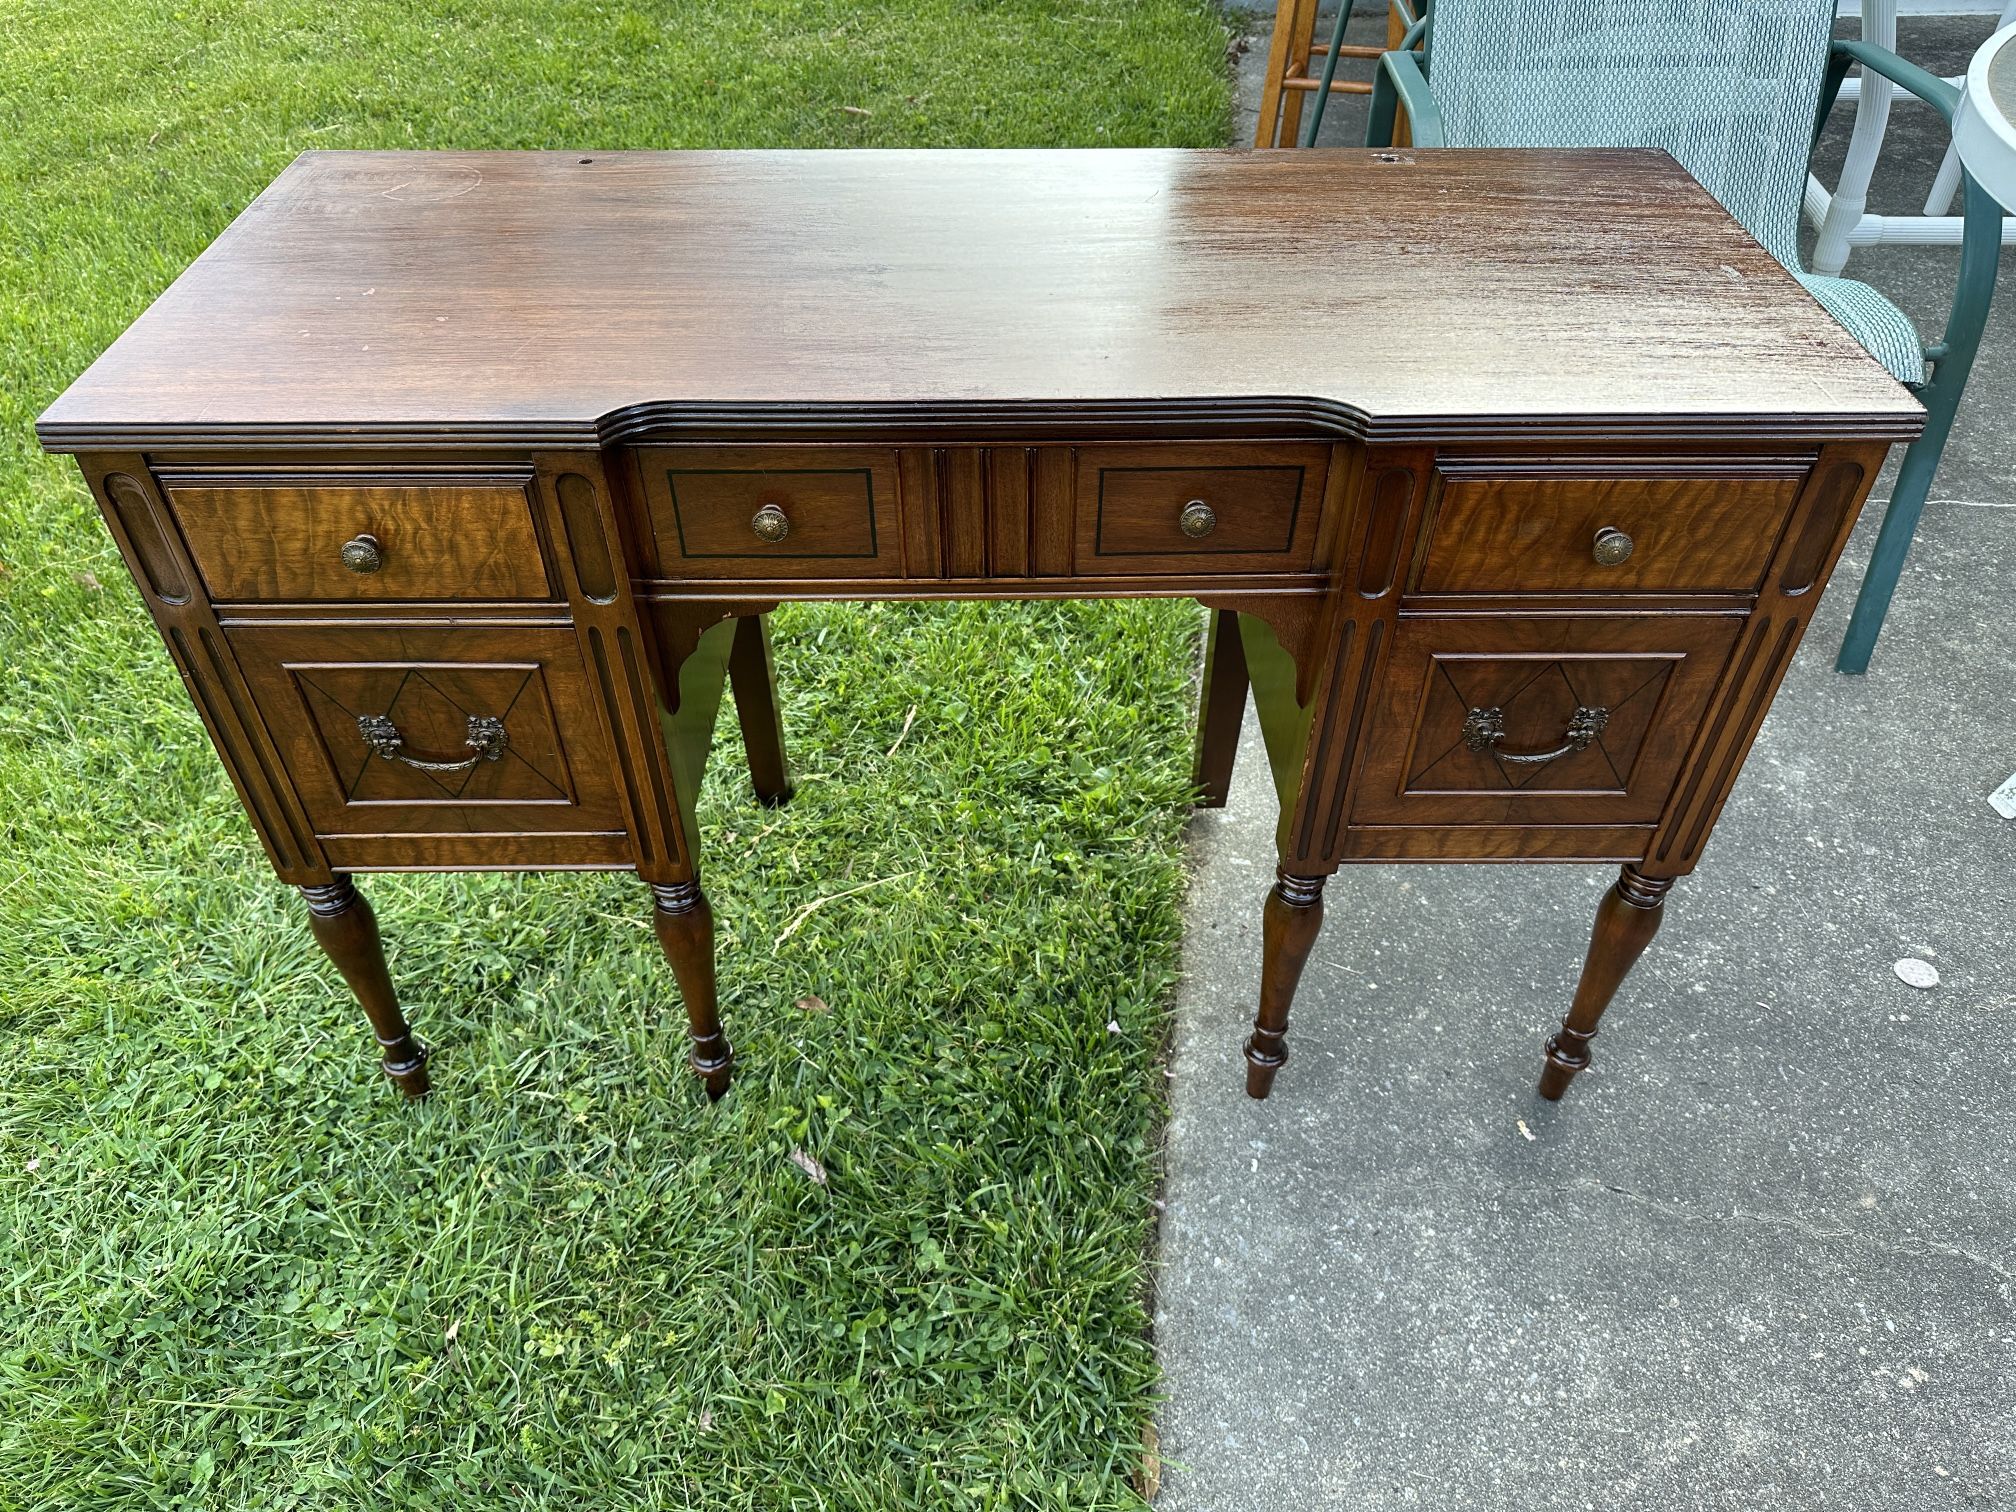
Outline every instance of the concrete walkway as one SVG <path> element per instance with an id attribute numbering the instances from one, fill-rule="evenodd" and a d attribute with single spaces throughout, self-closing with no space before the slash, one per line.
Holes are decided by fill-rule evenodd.
<path id="1" fill-rule="evenodd" d="M 1339 874 L 1290 1028 L 1293 1057 L 1268 1104 L 1245 1099 L 1239 1057 L 1258 974 L 1260 900 L 1271 877 L 1273 800 L 1251 728 L 1231 806 L 1196 819 L 1187 979 L 1180 995 L 1158 1337 L 1168 1375 L 1162 1508 L 1190 1512 L 1401 1505 L 1431 1509 L 2016 1507 L 2016 823 L 1998 819 L 1983 796 L 2016 767 L 2016 296 L 2005 294 L 1870 676 L 1847 680 L 1830 667 L 1888 490 L 1881 484 L 1698 872 L 1673 892 L 1664 929 L 1607 1017 L 1593 1068 L 1558 1106 L 1534 1096 L 1542 1042 L 1567 1002 L 1608 868 L 1360 867 Z M 1848 266 L 1935 325 L 1951 286 L 1950 250 L 1858 251 Z M 1928 114 L 1900 104 L 1876 210 L 1915 210 L 1936 159 Z M 1905 21 L 1905 51 L 1955 72 L 1985 21 Z M 1917 992 L 1892 973 L 1907 954 L 1936 963 L 1941 985 Z"/>

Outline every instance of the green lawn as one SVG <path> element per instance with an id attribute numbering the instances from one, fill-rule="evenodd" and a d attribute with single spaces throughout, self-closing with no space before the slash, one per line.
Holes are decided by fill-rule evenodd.
<path id="1" fill-rule="evenodd" d="M 792 608 L 777 623 L 800 796 L 781 814 L 754 805 L 727 739 L 702 806 L 738 1088 L 711 1108 L 684 1070 L 681 1010 L 649 930 L 646 890 L 624 877 L 377 878 L 369 882 L 415 1021 L 439 1047 L 434 1101 L 406 1108 L 375 1073 L 363 1020 L 265 863 L 71 464 L 35 451 L 32 418 L 298 150 L 309 147 L 1217 144 L 1228 129 L 1224 26 L 1208 0 L 691 0 L 685 5 L 12 1 L 0 23 L 0 1030 L 0 1508 L 297 1507 L 1107 1508 L 1139 1505 L 1129 1485 L 1156 1382 L 1146 1316 L 1166 996 L 1175 962 L 1193 612 L 1171 604 Z M 789 1160 L 795 1147 L 825 1163 L 822 1187 Z"/>

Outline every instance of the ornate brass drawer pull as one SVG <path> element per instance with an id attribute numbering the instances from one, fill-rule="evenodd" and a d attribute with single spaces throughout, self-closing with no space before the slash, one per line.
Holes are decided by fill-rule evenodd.
<path id="1" fill-rule="evenodd" d="M 790 523 L 785 511 L 773 504 L 765 504 L 752 516 L 751 527 L 755 534 L 765 542 L 775 544 L 783 541 L 789 533 Z"/>
<path id="2" fill-rule="evenodd" d="M 1179 527 L 1187 538 L 1200 540 L 1210 535 L 1215 529 L 1217 522 L 1215 511 L 1201 499 L 1192 499 L 1184 508 L 1179 518 Z"/>
<path id="3" fill-rule="evenodd" d="M 1606 525 L 1596 532 L 1592 548 L 1593 560 L 1600 565 L 1611 566 L 1619 565 L 1629 559 L 1636 547 L 1632 537 L 1622 530 Z"/>
<path id="4" fill-rule="evenodd" d="M 381 569 L 384 563 L 384 555 L 382 545 L 374 535 L 362 533 L 347 541 L 340 549 L 340 557 L 344 566 L 350 571 L 361 575 L 375 573 Z"/>
<path id="5" fill-rule="evenodd" d="M 1524 764 L 1541 764 L 1587 748 L 1606 728 L 1609 718 L 1608 708 L 1578 706 L 1567 725 L 1564 744 L 1554 750 L 1538 753 L 1512 753 L 1497 748 L 1504 735 L 1502 711 L 1496 707 L 1469 709 L 1462 732 L 1465 745 L 1473 752 L 1489 752 L 1501 761 Z"/>
<path id="6" fill-rule="evenodd" d="M 470 769 L 482 760 L 499 761 L 509 745 L 502 719 L 490 716 L 468 715 L 466 744 L 472 754 L 462 759 L 406 753 L 404 739 L 391 719 L 384 715 L 361 715 L 357 721 L 360 735 L 369 749 L 386 760 L 396 760 L 416 769 L 433 772 L 450 772 Z"/>

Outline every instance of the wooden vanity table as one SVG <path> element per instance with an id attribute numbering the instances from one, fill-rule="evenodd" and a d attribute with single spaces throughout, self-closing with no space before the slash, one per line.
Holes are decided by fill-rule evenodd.
<path id="1" fill-rule="evenodd" d="M 1694 867 L 1888 446 L 1917 432 L 1922 411 L 1669 157 L 1651 152 L 312 153 L 299 158 L 40 420 L 44 445 L 75 454 L 278 874 L 305 894 L 315 933 L 364 1004 L 392 1080 L 417 1097 L 428 1085 L 355 871 L 617 867 L 643 880 L 690 1018 L 694 1068 L 717 1097 L 730 1079 L 693 805 L 724 680 L 732 677 L 758 792 L 789 795 L 763 612 L 785 599 L 1193 596 L 1213 609 L 1197 758 L 1203 802 L 1222 802 L 1250 678 L 1282 807 L 1248 1091 L 1268 1094 L 1327 875 L 1352 861 L 1621 862 L 1540 1090 L 1559 1097 L 1676 879 Z"/>

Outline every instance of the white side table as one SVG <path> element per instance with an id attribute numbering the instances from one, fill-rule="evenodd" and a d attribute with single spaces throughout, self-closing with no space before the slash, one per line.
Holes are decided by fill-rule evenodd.
<path id="1" fill-rule="evenodd" d="M 1953 144 L 1962 163 L 1975 180 L 2006 209 L 2016 213 L 2016 24 L 1998 31 L 1976 52 L 1965 79 L 1953 127 Z"/>

